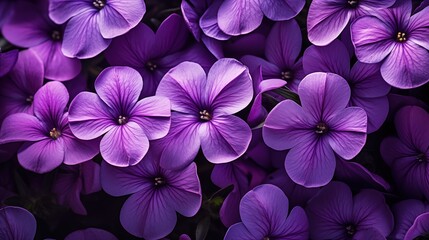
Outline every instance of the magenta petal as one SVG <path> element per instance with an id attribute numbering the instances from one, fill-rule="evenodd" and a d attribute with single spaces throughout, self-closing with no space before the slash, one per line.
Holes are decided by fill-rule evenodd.
<path id="1" fill-rule="evenodd" d="M 95 9 L 92 4 L 91 4 L 87 1 L 74 1 L 54 0 L 50 0 L 49 3 L 49 16 L 54 22 L 58 24 L 62 24 L 64 23 L 69 19 L 83 12 L 91 11 L 95 11 Z"/>
<path id="2" fill-rule="evenodd" d="M 69 95 L 67 89 L 61 82 L 53 81 L 47 83 L 39 89 L 36 93 L 34 97 L 33 107 L 34 111 L 34 115 L 45 123 L 54 125 L 54 126 L 62 121 L 66 106 L 69 100 Z"/>
<path id="3" fill-rule="evenodd" d="M 75 57 L 83 59 L 94 57 L 100 53 L 107 48 L 111 41 L 110 39 L 104 39 L 101 34 L 99 27 L 100 17 L 97 13 L 90 11 L 86 11 L 74 17 L 68 21 L 65 29 L 63 43 L 62 47 L 62 51 L 64 55 L 71 58 Z"/>
<path id="4" fill-rule="evenodd" d="M 9 116 L 2 122 L 0 134 L 1 143 L 15 142 L 26 141 L 37 141 L 49 138 L 49 131 L 40 121 L 40 120 L 33 116 L 25 113 L 17 113 Z"/>
<path id="5" fill-rule="evenodd" d="M 146 10 L 145 2 L 140 0 L 133 0 L 124 2 L 119 0 L 108 0 L 104 8 L 99 11 L 100 17 L 99 24 L 101 35 L 105 38 L 110 39 L 124 34 L 137 25 L 141 21 Z"/>
<path id="6" fill-rule="evenodd" d="M 71 130 L 75 136 L 81 139 L 88 140 L 96 138 L 102 135 L 107 132 L 114 127 L 115 124 L 113 115 L 108 107 L 96 94 L 87 92 L 80 92 L 71 103 L 69 109 L 69 122 Z"/>
<path id="7" fill-rule="evenodd" d="M 221 163 L 226 163 L 235 160 L 244 153 L 249 145 L 252 136 L 250 128 L 244 121 L 237 117 L 232 115 L 226 115 L 224 116 L 215 116 L 210 122 L 201 124 L 200 127 L 199 132 L 201 139 L 201 147 L 204 154 L 208 161 L 218 164 Z"/>
<path id="8" fill-rule="evenodd" d="M 21 166 L 28 170 L 38 173 L 46 173 L 52 170 L 61 165 L 64 159 L 65 150 L 64 147 L 64 142 L 62 138 L 59 138 L 55 140 L 47 139 L 32 143 L 33 142 L 28 142 L 21 146 L 18 152 L 18 160 Z"/>
<path id="9" fill-rule="evenodd" d="M 208 100 L 214 109 L 214 115 L 219 114 L 233 114 L 243 109 L 251 102 L 253 95 L 253 89 L 251 77 L 246 67 L 238 61 L 230 58 L 218 60 L 216 63 L 214 63 L 207 76 L 207 83 L 205 87 L 205 92 L 204 94 L 208 96 Z"/>
<path id="10" fill-rule="evenodd" d="M 145 190 L 134 194 L 126 200 L 121 210 L 120 219 L 122 226 L 130 233 L 136 236 L 145 238 L 146 239 L 159 239 L 166 236 L 168 234 L 173 230 L 177 220 L 176 212 L 165 199 L 161 191 L 149 189 L 145 189 Z"/>
<path id="11" fill-rule="evenodd" d="M 395 87 L 404 89 L 415 88 L 421 86 L 429 81 L 429 55 L 428 50 L 410 41 L 403 44 L 395 44 L 391 53 L 383 63 L 381 67 L 381 74 L 386 82 Z"/>
<path id="12" fill-rule="evenodd" d="M 119 240 L 113 234 L 109 232 L 102 229 L 94 228 L 85 228 L 87 229 L 83 229 L 75 231 L 67 235 L 64 240 Z"/>
<path id="13" fill-rule="evenodd" d="M 229 228 L 226 234 L 224 239 L 227 240 L 246 240 L 253 239 L 259 237 L 262 239 L 264 237 L 263 235 L 259 236 L 256 236 L 248 230 L 242 222 L 240 222 L 235 224 L 230 227 Z"/>
<path id="14" fill-rule="evenodd" d="M 259 6 L 259 0 L 225 0 L 219 9 L 218 14 L 218 23 L 221 30 L 227 34 L 235 36 L 248 33 L 256 29 L 261 23 L 263 18 L 263 14 Z"/>
<path id="15" fill-rule="evenodd" d="M 2 238 L 6 239 L 27 240 L 34 239 L 36 232 L 36 227 L 37 225 L 35 217 L 28 211 L 24 208 L 11 206 L 7 206 L 0 209 L 0 233 L 2 234 Z"/>
<path id="16" fill-rule="evenodd" d="M 285 167 L 286 171 L 290 177 L 295 183 L 308 187 L 317 187 L 326 185 L 332 180 L 336 165 L 334 153 L 328 143 L 324 139 L 320 139 L 312 132 L 305 135 L 301 136 L 302 142 L 291 149 L 288 153 L 285 160 Z"/>
<path id="17" fill-rule="evenodd" d="M 294 17 L 301 11 L 305 4 L 305 0 L 297 0 L 293 1 L 285 0 L 260 0 L 259 5 L 262 11 L 265 15 L 267 17 L 272 20 L 277 21 L 288 20 Z"/>
<path id="18" fill-rule="evenodd" d="M 109 131 L 103 137 L 100 143 L 100 151 L 102 156 L 105 161 L 114 166 L 121 167 L 125 167 L 137 164 L 139 162 L 140 162 L 147 152 L 149 147 L 149 142 L 142 128 L 136 123 L 129 122 L 124 125 L 120 126 L 116 126 Z"/>

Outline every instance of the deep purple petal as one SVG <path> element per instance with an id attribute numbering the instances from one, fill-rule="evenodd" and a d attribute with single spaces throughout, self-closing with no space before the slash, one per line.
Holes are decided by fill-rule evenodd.
<path id="1" fill-rule="evenodd" d="M 415 220 L 413 224 L 410 228 L 405 236 L 404 240 L 411 240 L 415 239 L 420 236 L 427 236 L 427 234 L 429 231 L 429 213 L 426 212 L 426 213 L 419 215 Z"/>
<path id="2" fill-rule="evenodd" d="M 155 37 L 154 48 L 158 51 L 156 51 L 159 56 L 163 56 L 180 50 L 185 45 L 189 35 L 188 31 L 182 17 L 176 14 L 172 14 L 163 21 L 159 27 L 156 33 Z"/>
<path id="3" fill-rule="evenodd" d="M 30 142 L 24 143 L 21 147 L 18 152 L 18 160 L 21 166 L 26 169 L 38 173 L 46 173 L 52 170 L 61 165 L 64 159 L 65 150 L 63 138 L 59 138 L 55 140 L 51 139 L 47 139 L 36 142 Z"/>
<path id="4" fill-rule="evenodd" d="M 219 9 L 218 14 L 218 23 L 221 30 L 227 34 L 235 36 L 251 32 L 257 28 L 261 23 L 263 18 L 263 14 L 259 6 L 259 0 L 225 0 Z"/>
<path id="5" fill-rule="evenodd" d="M 226 233 L 224 240 L 246 240 L 255 238 L 259 237 L 261 238 L 265 237 L 263 235 L 259 236 L 255 236 L 254 233 L 249 231 L 242 222 L 240 222 L 231 226 Z"/>
<path id="6" fill-rule="evenodd" d="M 387 117 L 389 110 L 389 104 L 387 96 L 375 98 L 361 98 L 357 96 L 352 96 L 351 100 L 350 102 L 352 106 L 356 106 L 361 108 L 365 110 L 366 114 L 367 114 L 368 120 L 367 133 L 371 133 L 379 129 L 385 121 Z"/>
<path id="7" fill-rule="evenodd" d="M 413 199 L 409 199 L 399 202 L 392 206 L 392 210 L 394 214 L 395 220 L 395 227 L 393 231 L 389 236 L 396 240 L 405 239 L 405 235 L 413 224 L 415 219 L 421 214 L 428 210 L 428 206 L 424 203 L 418 200 Z M 408 240 L 414 240 L 412 238 Z"/>
<path id="8" fill-rule="evenodd" d="M 19 51 L 18 59 L 15 66 L 9 74 L 10 79 L 14 82 L 17 87 L 28 94 L 35 94 L 38 89 L 43 85 L 44 71 L 43 63 L 40 58 L 36 55 L 34 51 L 30 50 Z"/>
<path id="9" fill-rule="evenodd" d="M 65 240 L 118 240 L 118 238 L 111 233 L 105 230 L 96 228 L 85 228 L 87 229 L 83 229 L 75 231 L 69 234 L 65 237 Z"/>
<path id="10" fill-rule="evenodd" d="M 0 134 L 1 143 L 13 142 L 28 141 L 38 141 L 49 138 L 49 130 L 43 124 L 40 120 L 33 116 L 25 113 L 17 113 L 9 116 L 2 122 Z"/>
<path id="11" fill-rule="evenodd" d="M 5 239 L 30 240 L 34 238 L 36 233 L 36 220 L 34 216 L 30 212 L 23 208 L 11 206 L 7 206 L 0 209 L 0 232 L 1 236 Z"/>
<path id="12" fill-rule="evenodd" d="M 288 20 L 294 17 L 301 11 L 305 4 L 304 0 L 291 1 L 287 0 L 259 0 L 259 5 L 262 11 L 265 15 L 267 17 L 272 20 L 277 21 Z"/>
<path id="13" fill-rule="evenodd" d="M 2 77 L 12 70 L 16 63 L 18 58 L 18 50 L 11 50 L 11 51 L 0 53 L 0 66 L 2 66 L 2 68 L 0 70 L 0 77 Z"/>
<path id="14" fill-rule="evenodd" d="M 352 95 L 361 97 L 365 98 L 380 97 L 384 96 L 388 94 L 391 88 L 384 80 L 381 75 L 380 70 L 380 64 L 369 64 L 363 63 L 358 61 L 352 68 L 350 72 L 350 78 L 348 79 L 353 86 L 352 89 Z"/>

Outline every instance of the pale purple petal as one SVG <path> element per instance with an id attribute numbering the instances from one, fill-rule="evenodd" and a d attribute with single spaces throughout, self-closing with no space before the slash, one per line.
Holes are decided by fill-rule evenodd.
<path id="1" fill-rule="evenodd" d="M 206 36 L 219 40 L 228 40 L 231 36 L 223 32 L 220 28 L 218 24 L 218 12 L 220 7 L 223 2 L 221 1 L 214 1 L 208 8 L 201 17 L 199 21 L 199 26 Z"/>
<path id="2" fill-rule="evenodd" d="M 6 239 L 27 240 L 31 240 L 35 237 L 37 224 L 34 216 L 30 212 L 23 208 L 11 206 L 7 206 L 0 209 L 0 235 Z"/>
<path id="3" fill-rule="evenodd" d="M 26 169 L 38 173 L 46 173 L 52 170 L 61 165 L 64 159 L 65 150 L 63 138 L 59 138 L 55 140 L 51 139 L 47 139 L 32 143 L 33 142 L 28 142 L 21 146 L 18 152 L 18 160 L 21 166 Z"/>
<path id="4" fill-rule="evenodd" d="M 50 0 L 49 3 L 49 16 L 55 23 L 60 24 L 64 23 L 69 19 L 84 12 L 90 11 L 94 11 L 96 10 L 90 1 L 74 0 Z"/>
<path id="5" fill-rule="evenodd" d="M 411 30 L 410 33 L 409 40 L 429 50 L 429 40 L 428 42 L 429 34 L 427 30 L 429 26 L 429 7 L 424 8 L 424 9 L 417 13 L 412 16 L 411 15 L 409 29 Z"/>
<path id="6" fill-rule="evenodd" d="M 221 30 L 227 34 L 235 36 L 251 32 L 257 28 L 262 22 L 263 18 L 263 14 L 259 6 L 259 0 L 224 0 L 219 10 L 218 15 L 218 23 Z"/>
<path id="7" fill-rule="evenodd" d="M 56 124 L 58 124 L 62 121 L 66 106 L 69 100 L 69 95 L 67 89 L 61 82 L 53 81 L 47 83 L 38 90 L 35 95 L 33 105 L 34 115 L 49 126 L 50 125 L 57 127 Z"/>
<path id="8" fill-rule="evenodd" d="M 259 0 L 259 5 L 262 11 L 265 15 L 267 17 L 272 20 L 277 21 L 288 20 L 294 17 L 301 11 L 305 4 L 305 0 L 291 0 L 293 1 L 287 0 Z"/>
<path id="9" fill-rule="evenodd" d="M 15 142 L 26 141 L 38 141 L 49 138 L 49 130 L 40 120 L 33 116 L 25 113 L 17 113 L 9 116 L 2 122 L 0 134 L 1 143 Z"/>
<path id="10" fill-rule="evenodd" d="M 71 165 L 79 164 L 86 161 L 90 160 L 94 157 L 99 153 L 100 139 L 96 139 L 87 141 L 78 139 L 71 133 L 70 129 L 67 125 L 63 130 L 62 134 L 68 136 L 63 136 L 64 144 L 65 149 L 64 164 Z"/>

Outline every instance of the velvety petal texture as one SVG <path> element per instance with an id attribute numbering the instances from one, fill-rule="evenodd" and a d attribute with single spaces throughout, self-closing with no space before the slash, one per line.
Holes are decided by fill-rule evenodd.
<path id="1" fill-rule="evenodd" d="M 0 209 L 0 235 L 5 239 L 30 240 L 34 239 L 36 232 L 36 220 L 34 216 L 30 212 L 25 209 L 18 207 L 7 206 Z"/>

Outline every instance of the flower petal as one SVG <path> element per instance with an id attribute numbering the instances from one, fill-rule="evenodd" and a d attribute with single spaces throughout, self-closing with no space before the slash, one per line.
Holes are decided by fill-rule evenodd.
<path id="1" fill-rule="evenodd" d="M 427 39 L 429 38 L 429 34 L 427 30 L 429 26 L 429 7 L 427 7 L 412 16 L 411 15 L 409 29 L 411 30 L 410 35 L 408 39 L 413 42 L 429 50 L 429 42 Z"/>
<path id="2" fill-rule="evenodd" d="M 85 12 L 92 11 L 97 11 L 93 7 L 88 1 L 74 0 L 50 0 L 49 3 L 49 16 L 54 22 L 58 24 L 62 24 L 64 23 L 69 19 L 75 16 Z"/>
<path id="3" fill-rule="evenodd" d="M 87 229 L 83 229 L 75 231 L 69 234 L 65 237 L 65 240 L 119 240 L 113 234 L 109 232 L 102 229 L 94 228 L 85 228 Z"/>
<path id="4" fill-rule="evenodd" d="M 5 239 L 10 239 L 29 240 L 34 238 L 36 234 L 36 220 L 34 216 L 30 212 L 23 208 L 11 206 L 7 206 L 0 209 L 0 227 L 1 225 L 0 231 Z"/>
<path id="5" fill-rule="evenodd" d="M 137 25 L 142 19 L 146 11 L 146 7 L 144 1 L 138 0 L 133 0 L 124 2 L 119 0 L 109 0 L 103 8 L 99 12 L 100 16 L 99 25 L 101 34 L 104 38 L 109 39 L 119 36 L 124 34 Z"/>
<path id="6" fill-rule="evenodd" d="M 11 115 L 3 120 L 1 127 L 0 136 L 0 140 L 2 144 L 4 143 L 26 141 L 39 141 L 48 138 L 49 133 L 49 129 L 46 128 L 40 120 L 33 116 L 25 113 L 17 113 Z"/>
<path id="7" fill-rule="evenodd" d="M 225 0 L 220 7 L 218 13 L 218 23 L 221 30 L 227 34 L 235 36 L 248 33 L 254 30 L 262 23 L 263 15 L 262 11 L 259 7 L 259 0 Z"/>
<path id="8" fill-rule="evenodd" d="M 426 235 L 429 230 L 429 224 L 428 226 L 429 218 L 429 212 L 428 214 L 427 212 L 420 215 L 415 219 L 413 224 L 407 232 L 405 236 L 404 240 L 412 240 L 422 235 Z"/>
<path id="9" fill-rule="evenodd" d="M 304 240 L 309 239 L 309 226 L 308 219 L 305 212 L 301 207 L 297 206 L 292 209 L 287 219 L 284 224 L 281 227 L 276 234 L 280 237 L 284 239 L 291 239 Z"/>
<path id="10" fill-rule="evenodd" d="M 264 236 L 265 235 L 255 236 L 253 232 L 251 233 L 245 226 L 242 222 L 240 222 L 231 226 L 226 233 L 224 240 L 247 240 L 255 238 L 256 239 L 260 239 L 257 237 L 263 238 Z"/>
<path id="11" fill-rule="evenodd" d="M 99 153 L 100 139 L 96 139 L 87 141 L 78 139 L 73 135 L 68 125 L 63 130 L 62 134 L 67 136 L 63 136 L 65 151 L 64 164 L 70 165 L 74 165 L 82 163 L 92 159 L 94 157 Z"/>
<path id="12" fill-rule="evenodd" d="M 424 109 L 417 106 L 405 106 L 398 111 L 395 116 L 395 126 L 400 139 L 404 143 L 411 149 L 418 150 L 424 152 L 429 148 L 429 129 L 427 126 L 429 119 L 429 114 Z"/>
<path id="13" fill-rule="evenodd" d="M 359 61 L 355 63 L 350 72 L 350 76 L 349 81 L 353 86 L 351 90 L 353 95 L 364 98 L 369 98 L 386 96 L 389 92 L 391 88 L 384 80 L 381 75 L 380 70 L 381 64 L 369 64 L 363 63 Z"/>
<path id="14" fill-rule="evenodd" d="M 54 127 L 59 127 L 58 124 L 61 124 L 66 107 L 69 100 L 69 95 L 67 89 L 61 82 L 53 81 L 47 83 L 38 90 L 35 95 L 33 105 L 34 103 L 34 115 L 45 123 Z"/>
<path id="15" fill-rule="evenodd" d="M 19 150 L 17 155 L 20 165 L 24 168 L 31 171 L 42 174 L 50 171 L 61 165 L 64 159 L 65 150 L 64 149 L 64 142 L 62 138 L 59 138 L 55 140 L 51 139 L 47 139 L 36 142 L 28 142 L 23 144 Z"/>
<path id="16" fill-rule="evenodd" d="M 149 142 L 142 128 L 136 123 L 129 122 L 124 125 L 114 127 L 108 132 L 103 137 L 100 143 L 100 151 L 103 158 L 106 162 L 114 166 L 121 167 L 125 167 L 137 164 L 139 162 L 140 162 L 147 152 L 149 147 Z"/>
<path id="17" fill-rule="evenodd" d="M 305 4 L 304 0 L 291 1 L 287 0 L 260 0 L 259 5 L 262 11 L 265 15 L 267 17 L 272 20 L 277 21 L 288 20 L 294 17 L 301 11 Z"/>
<path id="18" fill-rule="evenodd" d="M 367 133 L 371 133 L 379 129 L 385 121 L 388 115 L 389 111 L 389 104 L 387 96 L 375 98 L 361 98 L 356 96 L 352 96 L 350 102 L 352 106 L 360 107 L 365 110 L 368 118 L 367 129 Z"/>
<path id="19" fill-rule="evenodd" d="M 160 56 L 164 56 L 174 52 L 178 51 L 184 47 L 189 36 L 189 32 L 186 27 L 186 25 L 182 17 L 177 14 L 172 14 L 164 20 L 159 27 L 156 33 L 155 37 L 154 48 L 157 49 L 157 54 Z"/>
<path id="20" fill-rule="evenodd" d="M 204 33 L 206 35 L 209 37 L 219 40 L 228 40 L 231 36 L 227 34 L 226 34 L 219 28 L 218 21 L 218 12 L 220 7 L 223 2 L 219 1 L 215 1 L 210 5 L 201 17 L 199 21 L 199 25 L 201 29 Z"/>
<path id="21" fill-rule="evenodd" d="M 15 66 L 9 74 L 10 78 L 20 90 L 29 94 L 35 94 L 38 89 L 43 85 L 44 75 L 44 70 L 43 63 L 40 58 L 36 55 L 34 51 L 30 50 L 19 51 L 18 59 Z"/>
<path id="22" fill-rule="evenodd" d="M 0 77 L 2 77 L 11 71 L 12 69 L 15 65 L 17 61 L 18 57 L 18 50 L 10 50 L 12 51 L 4 52 L 0 53 L 0 64 L 2 67 L 0 70 Z"/>
<path id="23" fill-rule="evenodd" d="M 201 147 L 204 155 L 207 159 L 209 161 L 216 164 L 221 163 L 226 163 L 234 160 L 241 156 L 247 150 L 252 136 L 250 128 L 242 119 L 232 115 L 227 115 L 223 116 L 215 116 L 211 121 L 200 125 L 199 133 L 201 138 Z"/>

